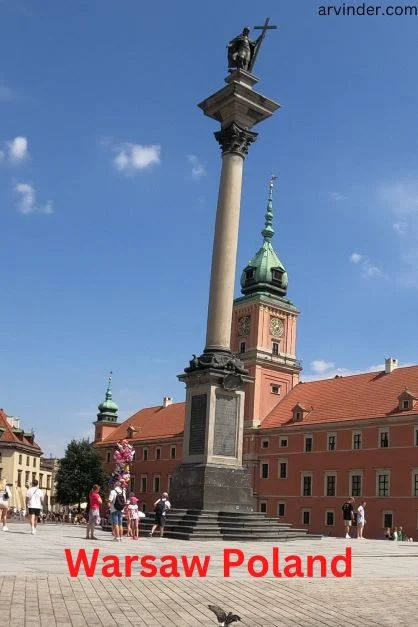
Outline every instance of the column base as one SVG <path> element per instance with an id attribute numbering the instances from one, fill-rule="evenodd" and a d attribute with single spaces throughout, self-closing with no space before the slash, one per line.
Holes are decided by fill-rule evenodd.
<path id="1" fill-rule="evenodd" d="M 255 503 L 250 475 L 247 468 L 241 466 L 235 467 L 228 467 L 221 465 L 209 464 L 183 463 L 176 468 L 171 480 L 170 493 L 170 501 L 175 508 L 193 510 L 207 510 L 227 512 L 237 511 L 248 512 L 255 511 Z"/>

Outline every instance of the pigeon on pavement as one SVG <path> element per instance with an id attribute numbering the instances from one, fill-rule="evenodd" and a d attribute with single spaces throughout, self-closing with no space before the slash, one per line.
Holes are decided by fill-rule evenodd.
<path id="1" fill-rule="evenodd" d="M 208 605 L 208 608 L 213 612 L 214 612 L 218 620 L 218 624 L 220 627 L 224 627 L 231 624 L 235 622 L 241 621 L 241 617 L 231 612 L 227 612 L 223 610 L 218 606 L 212 605 Z"/>

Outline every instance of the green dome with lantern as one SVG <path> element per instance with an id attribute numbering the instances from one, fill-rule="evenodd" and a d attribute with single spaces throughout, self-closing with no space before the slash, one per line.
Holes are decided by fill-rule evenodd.
<path id="1" fill-rule="evenodd" d="M 274 235 L 273 220 L 273 188 L 276 177 L 271 177 L 267 209 L 265 217 L 265 226 L 262 232 L 263 240 L 263 244 L 254 257 L 244 269 L 241 278 L 241 290 L 244 295 L 248 295 L 258 293 L 267 293 L 282 297 L 286 296 L 288 284 L 288 276 L 286 270 L 274 249 L 272 243 L 272 239 Z"/>
<path id="2" fill-rule="evenodd" d="M 105 400 L 99 404 L 98 408 L 99 410 L 97 417 L 99 421 L 113 422 L 117 422 L 118 417 L 117 415 L 119 407 L 116 404 L 112 399 L 111 383 L 112 373 L 110 373 L 108 382 L 108 386 L 106 391 Z"/>

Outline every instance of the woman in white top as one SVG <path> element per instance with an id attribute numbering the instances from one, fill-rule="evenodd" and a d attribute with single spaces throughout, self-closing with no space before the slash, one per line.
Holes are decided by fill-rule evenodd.
<path id="1" fill-rule="evenodd" d="M 366 501 L 362 501 L 361 505 L 358 507 L 357 512 L 357 538 L 360 539 L 364 539 L 363 536 L 363 532 L 364 526 L 366 522 L 365 517 L 365 511 Z"/>
<path id="2" fill-rule="evenodd" d="M 10 506 L 11 492 L 7 484 L 6 479 L 2 478 L 4 479 L 0 479 L 0 522 L 3 526 L 2 528 L 4 532 L 8 532 L 7 522 L 8 507 Z"/>
<path id="3" fill-rule="evenodd" d="M 43 507 L 44 495 L 42 491 L 38 486 L 38 482 L 36 479 L 32 481 L 32 487 L 27 491 L 26 500 L 28 510 L 30 516 L 31 534 L 34 535 L 36 534 L 36 530 L 38 519 L 41 513 Z"/>

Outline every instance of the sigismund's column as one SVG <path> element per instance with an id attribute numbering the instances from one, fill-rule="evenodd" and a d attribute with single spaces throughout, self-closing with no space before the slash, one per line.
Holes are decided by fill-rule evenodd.
<path id="1" fill-rule="evenodd" d="M 197 510 L 236 511 L 251 511 L 253 507 L 251 479 L 246 468 L 242 467 L 242 455 L 244 408 L 244 384 L 251 381 L 243 364 L 231 351 L 230 344 L 244 158 L 258 135 L 250 130 L 256 124 L 271 116 L 280 105 L 253 90 L 258 79 L 247 70 L 252 67 L 251 59 L 258 42 L 250 42 L 245 28 L 243 34 L 233 40 L 228 47 L 237 52 L 235 69 L 225 80 L 226 86 L 198 105 L 206 115 L 221 123 L 221 129 L 214 134 L 222 150 L 222 161 L 213 249 L 207 325 L 206 346 L 200 357 L 194 356 L 184 374 L 178 378 L 186 383 L 186 411 L 183 450 L 183 463 L 177 467 L 172 477 L 170 496 L 174 507 Z M 229 50 L 228 60 L 233 57 Z"/>

